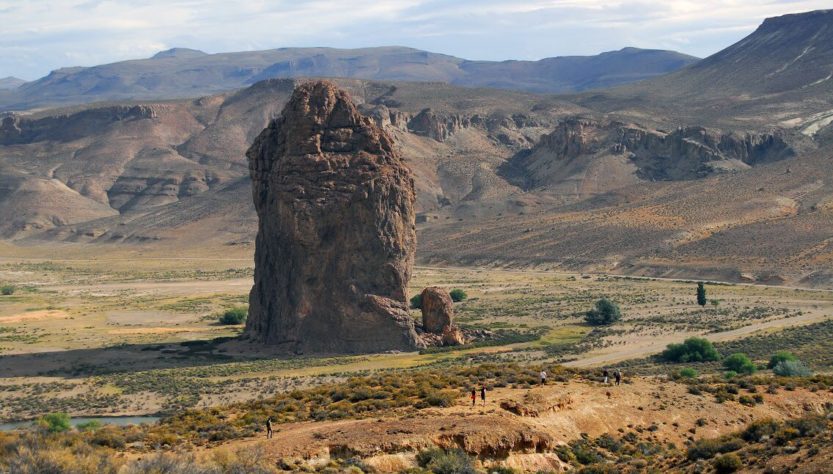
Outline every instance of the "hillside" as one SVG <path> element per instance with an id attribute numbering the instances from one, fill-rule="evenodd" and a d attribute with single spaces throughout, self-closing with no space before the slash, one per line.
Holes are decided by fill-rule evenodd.
<path id="1" fill-rule="evenodd" d="M 805 87 L 800 80 L 755 85 L 736 64 L 738 50 L 759 51 L 762 40 L 780 57 L 779 48 L 808 50 L 794 65 L 811 57 L 813 72 L 833 67 L 820 42 L 833 22 L 828 11 L 768 20 L 754 34 L 698 65 L 638 85 L 578 96 L 541 96 L 530 93 L 459 87 L 442 83 L 338 80 L 352 95 L 364 113 L 393 134 L 417 181 L 418 259 L 424 263 L 526 266 L 658 276 L 685 277 L 830 287 L 832 283 L 833 194 L 830 161 L 833 152 L 832 97 L 822 86 Z M 244 152 L 260 130 L 279 112 L 297 81 L 272 78 L 237 91 L 189 100 L 108 103 L 4 116 L 0 125 L 2 236 L 18 245 L 53 245 L 57 242 L 108 244 L 161 254 L 176 251 L 196 255 L 223 249 L 245 257 L 251 254 L 255 224 Z M 700 101 L 686 99 L 707 76 L 735 78 Z M 761 56 L 759 75 L 781 74 L 782 61 Z M 176 50 L 156 60 L 207 57 L 203 52 Z M 679 85 L 678 95 L 669 95 L 670 82 Z M 742 100 L 724 96 L 739 91 L 746 94 Z M 793 38 L 782 46 L 776 39 Z"/>
<path id="2" fill-rule="evenodd" d="M 0 78 L 0 90 L 8 90 L 15 89 L 22 85 L 26 83 L 26 81 L 15 77 L 10 76 L 8 77 Z"/>
<path id="3" fill-rule="evenodd" d="M 148 59 L 126 61 L 86 68 L 76 67 L 59 69 L 46 76 L 0 95 L 0 110 L 22 110 L 37 107 L 86 103 L 113 100 L 153 100 L 196 97 L 241 88 L 268 78 L 335 77 L 391 81 L 433 81 L 465 86 L 474 86 L 538 92 L 572 92 L 629 83 L 667 73 L 692 63 L 697 59 L 677 52 L 630 48 L 584 57 L 557 57 L 533 61 L 471 61 L 446 55 L 402 47 L 379 47 L 360 49 L 305 48 L 285 48 L 262 51 L 210 54 L 195 50 L 179 48 L 161 52 Z"/>
<path id="4" fill-rule="evenodd" d="M 707 120 L 715 125 L 739 127 L 777 126 L 794 127 L 809 135 L 817 133 L 819 129 L 833 121 L 833 10 L 821 10 L 766 19 L 754 32 L 737 43 L 703 60 L 665 76 L 641 83 L 579 96 L 577 102 L 599 111 L 617 114 L 638 114 L 646 120 L 685 125 L 697 121 Z"/>

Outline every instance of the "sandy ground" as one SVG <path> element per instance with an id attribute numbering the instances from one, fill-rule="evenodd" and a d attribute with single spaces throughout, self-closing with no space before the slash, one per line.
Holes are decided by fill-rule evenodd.
<path id="1" fill-rule="evenodd" d="M 813 393 L 803 389 L 775 394 L 764 394 L 764 403 L 750 408 L 735 402 L 716 403 L 711 395 L 697 396 L 688 393 L 685 386 L 652 378 L 636 378 L 618 387 L 607 386 L 591 381 L 574 381 L 527 389 L 499 389 L 488 392 L 486 406 L 471 406 L 464 396 L 452 407 L 403 412 L 396 416 L 359 420 L 293 423 L 278 426 L 272 439 L 257 438 L 235 441 L 203 451 L 203 456 L 219 449 L 231 450 L 256 447 L 272 459 L 291 457 L 324 461 L 331 456 L 340 457 L 359 456 L 386 473 L 405 468 L 414 462 L 412 452 L 432 446 L 461 447 L 471 453 L 499 457 L 508 454 L 504 463 L 525 469 L 561 469 L 561 465 L 553 454 L 541 454 L 555 446 L 580 438 L 583 433 L 594 438 L 606 433 L 617 435 L 631 431 L 639 432 L 642 439 L 681 444 L 695 437 L 713 437 L 739 430 L 754 419 L 769 418 L 781 419 L 822 411 L 830 393 Z M 501 403 L 510 400 L 528 410 L 528 415 L 522 416 L 501 408 Z"/>

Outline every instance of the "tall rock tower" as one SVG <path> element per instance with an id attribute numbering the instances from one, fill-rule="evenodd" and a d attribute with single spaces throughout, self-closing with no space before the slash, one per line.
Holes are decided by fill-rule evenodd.
<path id="1" fill-rule="evenodd" d="M 415 348 L 419 341 L 407 309 L 406 287 L 411 275 L 416 244 L 413 177 L 394 147 L 393 138 L 359 113 L 348 94 L 328 81 L 300 84 L 279 117 L 270 123 L 247 152 L 253 187 L 253 197 L 259 220 L 255 259 L 255 273 L 245 334 L 253 341 L 282 346 L 294 352 L 327 352 L 352 353 Z"/>

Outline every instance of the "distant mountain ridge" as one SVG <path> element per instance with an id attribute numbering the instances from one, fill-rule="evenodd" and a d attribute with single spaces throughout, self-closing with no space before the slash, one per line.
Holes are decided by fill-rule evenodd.
<path id="1" fill-rule="evenodd" d="M 22 85 L 26 83 L 26 81 L 16 77 L 10 76 L 8 77 L 0 78 L 0 90 L 8 90 L 15 89 Z"/>
<path id="2" fill-rule="evenodd" d="M 378 47 L 359 49 L 309 48 L 285 48 L 261 51 L 209 54 L 194 49 L 176 48 L 161 52 L 148 59 L 126 61 L 91 67 L 60 68 L 44 77 L 0 94 L 0 111 L 118 100 L 154 100 L 197 97 L 240 88 L 268 78 L 335 77 L 393 81 L 444 82 L 455 85 L 487 87 L 543 93 L 566 93 L 625 84 L 668 73 L 695 62 L 697 58 L 670 51 L 629 48 L 597 55 L 546 58 L 538 61 L 475 61 L 404 47 Z"/>
<path id="3" fill-rule="evenodd" d="M 752 127 L 772 121 L 775 106 L 781 118 L 778 125 L 789 128 L 805 122 L 804 130 L 811 134 L 830 122 L 833 112 L 833 10 L 820 10 L 766 19 L 755 31 L 738 42 L 700 61 L 658 78 L 601 91 L 583 93 L 575 100 L 580 104 L 602 112 L 615 113 L 636 107 L 652 110 L 648 116 L 663 122 L 684 125 L 706 119 L 714 125 Z"/>

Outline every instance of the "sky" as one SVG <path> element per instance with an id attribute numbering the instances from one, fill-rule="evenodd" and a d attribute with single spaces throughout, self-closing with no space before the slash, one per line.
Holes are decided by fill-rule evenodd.
<path id="1" fill-rule="evenodd" d="M 491 60 L 530 59 L 568 55 L 589 55 L 629 47 L 670 49 L 705 58 L 751 33 L 765 17 L 832 7 L 829 0 L 679 0 L 657 1 L 631 0 L 604 1 L 572 0 L 248 0 L 240 2 L 221 0 L 0 0 L 0 78 L 13 75 L 30 81 L 61 67 L 86 66 L 147 57 L 171 47 L 187 47 L 211 53 L 304 46 L 357 47 L 392 45 L 408 46 L 469 59 Z"/>

